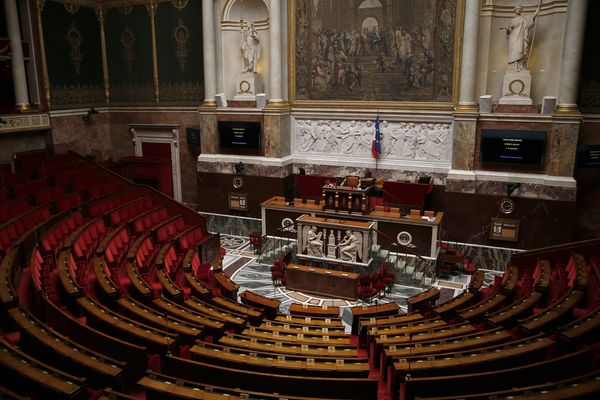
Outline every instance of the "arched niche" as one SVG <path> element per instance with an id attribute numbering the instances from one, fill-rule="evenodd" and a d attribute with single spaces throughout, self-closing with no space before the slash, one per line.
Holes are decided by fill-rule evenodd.
<path id="1" fill-rule="evenodd" d="M 242 70 L 242 61 L 240 49 L 241 34 L 240 29 L 240 20 L 253 21 L 258 32 L 260 47 L 260 58 L 257 64 L 257 71 L 262 81 L 263 92 L 268 93 L 269 83 L 269 62 L 270 58 L 269 47 L 269 9 L 267 0 L 226 0 L 221 11 L 221 41 L 222 57 L 223 91 L 227 99 L 233 99 L 237 91 L 236 80 Z"/>

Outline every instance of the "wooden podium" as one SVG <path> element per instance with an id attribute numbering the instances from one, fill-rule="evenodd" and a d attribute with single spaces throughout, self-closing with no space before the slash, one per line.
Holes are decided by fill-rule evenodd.
<path id="1" fill-rule="evenodd" d="M 370 206 L 370 196 L 373 189 L 372 181 L 366 182 L 354 176 L 350 176 L 345 178 L 340 185 L 327 184 L 322 187 L 323 206 L 323 210 L 350 213 L 367 214 L 371 211 Z"/>

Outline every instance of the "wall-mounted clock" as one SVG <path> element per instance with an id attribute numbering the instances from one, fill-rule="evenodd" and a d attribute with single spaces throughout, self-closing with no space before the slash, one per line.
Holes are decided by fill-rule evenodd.
<path id="1" fill-rule="evenodd" d="M 499 211 L 502 213 L 507 215 L 513 213 L 516 207 L 515 201 L 509 198 L 503 198 L 499 203 Z"/>
<path id="2" fill-rule="evenodd" d="M 242 177 L 241 176 L 237 176 L 233 178 L 232 183 L 232 184 L 235 189 L 241 189 L 243 186 L 244 185 L 244 181 Z"/>

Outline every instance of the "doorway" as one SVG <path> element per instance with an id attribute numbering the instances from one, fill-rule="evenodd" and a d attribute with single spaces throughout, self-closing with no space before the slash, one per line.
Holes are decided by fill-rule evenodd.
<path id="1" fill-rule="evenodd" d="M 153 170 L 151 175 L 138 177 L 141 183 L 148 184 L 154 187 L 178 201 L 182 202 L 181 185 L 181 178 L 179 150 L 179 125 L 165 125 L 138 124 L 129 126 L 133 141 L 135 154 L 136 157 L 142 157 L 144 163 L 147 171 Z"/>

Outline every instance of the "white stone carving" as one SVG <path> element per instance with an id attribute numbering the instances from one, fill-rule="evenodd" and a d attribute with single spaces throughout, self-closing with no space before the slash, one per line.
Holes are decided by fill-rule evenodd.
<path id="1" fill-rule="evenodd" d="M 306 244 L 306 251 L 308 255 L 316 257 L 323 257 L 323 242 L 322 237 L 323 233 L 322 231 L 317 233 L 317 228 L 313 226 L 308 229 L 305 228 L 304 233 L 306 237 L 304 241 Z"/>
<path id="2" fill-rule="evenodd" d="M 346 235 L 342 241 L 338 244 L 339 250 L 339 259 L 346 261 L 356 262 L 358 258 L 362 259 L 362 234 L 359 232 L 353 232 L 347 229 Z"/>
<path id="3" fill-rule="evenodd" d="M 375 131 L 374 124 L 371 120 L 318 120 L 298 119 L 295 126 L 294 149 L 294 154 L 321 154 L 358 157 L 371 157 L 371 146 Z M 393 159 L 433 161 L 451 161 L 451 124 L 445 123 L 392 122 L 384 120 L 379 124 L 382 138 L 382 158 Z"/>

